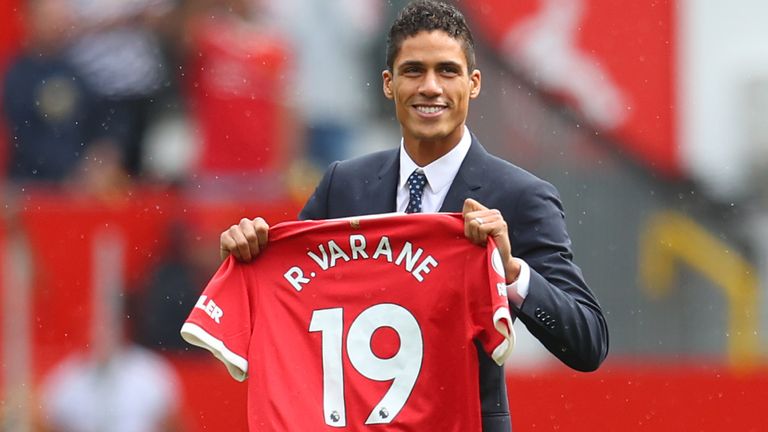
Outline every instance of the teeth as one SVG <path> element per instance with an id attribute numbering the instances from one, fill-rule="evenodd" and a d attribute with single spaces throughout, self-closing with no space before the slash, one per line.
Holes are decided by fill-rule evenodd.
<path id="1" fill-rule="evenodd" d="M 428 107 L 424 106 L 416 106 L 417 110 L 423 113 L 429 114 L 433 114 L 442 110 L 444 108 L 442 107 L 436 107 L 432 106 Z"/>

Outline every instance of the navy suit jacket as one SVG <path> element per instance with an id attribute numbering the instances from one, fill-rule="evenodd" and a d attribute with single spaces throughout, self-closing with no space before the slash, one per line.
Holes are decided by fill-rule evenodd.
<path id="1" fill-rule="evenodd" d="M 557 191 L 553 186 L 521 168 L 488 153 L 473 135 L 470 148 L 450 188 L 440 210 L 444 212 L 461 212 L 465 198 L 473 198 L 487 207 L 498 209 L 507 223 L 513 255 L 526 261 L 532 269 L 529 292 L 521 308 L 509 305 L 527 328 L 547 349 L 568 366 L 581 371 L 594 371 L 607 355 L 608 347 L 607 325 L 597 300 L 586 284 L 580 270 L 572 261 L 571 242 L 566 230 L 563 210 Z M 391 149 L 331 164 L 317 188 L 299 215 L 299 219 L 323 219 L 392 212 L 396 211 L 396 192 L 399 175 L 399 149 Z M 484 432 L 510 431 L 511 427 L 503 367 L 497 365 L 478 347 L 480 363 L 480 393 Z"/>

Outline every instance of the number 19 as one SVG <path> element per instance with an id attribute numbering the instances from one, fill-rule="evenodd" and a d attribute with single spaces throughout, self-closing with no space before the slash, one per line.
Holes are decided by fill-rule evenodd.
<path id="1" fill-rule="evenodd" d="M 390 388 L 372 410 L 365 424 L 384 424 L 392 422 L 406 403 L 412 391 L 420 372 L 423 356 L 423 342 L 421 330 L 414 316 L 406 309 L 398 305 L 385 303 L 372 306 L 360 313 L 351 324 L 347 338 L 347 354 L 352 365 L 358 373 L 369 379 L 379 381 L 392 381 Z M 333 308 L 313 311 L 309 332 L 322 332 L 323 391 L 324 417 L 326 425 L 343 428 L 347 425 L 344 392 L 344 374 L 342 364 L 343 322 L 343 308 Z M 400 340 L 400 348 L 394 356 L 385 359 L 377 356 L 371 349 L 371 340 L 375 331 L 383 327 L 390 327 L 397 333 Z"/>

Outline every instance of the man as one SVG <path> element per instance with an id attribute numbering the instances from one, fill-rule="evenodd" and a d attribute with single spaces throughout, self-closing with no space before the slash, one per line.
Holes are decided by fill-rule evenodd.
<path id="1" fill-rule="evenodd" d="M 55 183 L 71 179 L 75 174 L 92 139 L 89 129 L 94 123 L 96 112 L 92 92 L 84 83 L 80 75 L 61 52 L 66 45 L 72 21 L 71 12 L 64 3 L 58 0 L 34 0 L 26 3 L 25 23 L 27 30 L 23 51 L 13 58 L 4 77 L 0 77 L 0 115 L 8 128 L 8 177 L 15 182 L 44 182 Z"/>
<path id="2" fill-rule="evenodd" d="M 416 1 L 405 7 L 390 29 L 387 52 L 387 68 L 382 74 L 384 95 L 394 102 L 403 137 L 399 150 L 389 150 L 331 164 L 317 188 L 299 215 L 300 219 L 323 219 L 398 211 L 463 212 L 466 238 L 481 245 L 490 235 L 496 242 L 503 260 L 511 306 L 529 330 L 546 348 L 567 365 L 581 371 L 594 371 L 606 357 L 608 346 L 607 326 L 598 302 L 584 281 L 580 270 L 573 262 L 561 203 L 554 187 L 520 168 L 487 153 L 465 125 L 470 100 L 479 96 L 482 75 L 475 67 L 473 39 L 461 13 L 452 6 L 431 0 Z M 510 423 L 503 369 L 478 350 L 480 358 L 480 391 L 484 431 L 509 431 Z M 250 261 L 267 245 L 269 225 L 261 218 L 242 220 L 220 235 L 222 259 L 231 253 L 237 260 Z M 423 195 L 409 189 L 409 185 L 424 182 Z"/>

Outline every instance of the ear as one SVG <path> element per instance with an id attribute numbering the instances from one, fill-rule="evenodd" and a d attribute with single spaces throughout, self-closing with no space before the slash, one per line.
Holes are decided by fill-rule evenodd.
<path id="1" fill-rule="evenodd" d="M 392 88 L 392 73 L 388 70 L 384 70 L 382 73 L 382 77 L 383 89 L 384 95 L 389 99 L 394 99 L 394 94 Z"/>
<path id="2" fill-rule="evenodd" d="M 481 87 L 481 74 L 478 69 L 474 69 L 470 75 L 470 98 L 475 98 L 479 95 Z"/>

